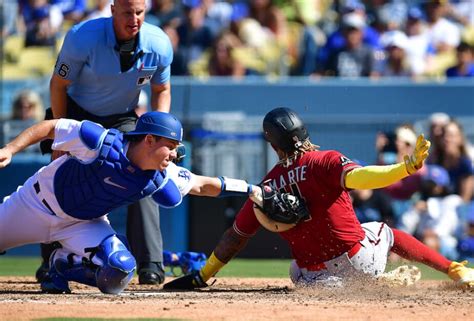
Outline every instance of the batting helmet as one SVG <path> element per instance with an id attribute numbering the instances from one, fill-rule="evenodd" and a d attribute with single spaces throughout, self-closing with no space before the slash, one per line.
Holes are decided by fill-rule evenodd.
<path id="1" fill-rule="evenodd" d="M 264 138 L 274 146 L 282 150 L 287 153 L 291 152 L 299 148 L 305 140 L 307 140 L 309 137 L 306 127 L 300 117 L 292 110 L 288 108 L 275 108 L 264 116 L 263 124 Z"/>
<path id="2" fill-rule="evenodd" d="M 163 112 L 153 111 L 144 114 L 138 119 L 135 130 L 127 133 L 124 135 L 144 135 L 149 134 L 153 135 L 167 138 L 181 142 L 183 137 L 183 129 L 181 124 L 179 120 L 172 114 Z"/>

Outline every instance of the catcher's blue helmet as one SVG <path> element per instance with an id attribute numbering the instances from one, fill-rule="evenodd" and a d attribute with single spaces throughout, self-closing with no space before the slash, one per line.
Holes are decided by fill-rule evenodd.
<path id="1" fill-rule="evenodd" d="M 127 133 L 124 135 L 144 135 L 149 134 L 153 135 L 167 138 L 181 142 L 183 138 L 183 129 L 181 124 L 179 120 L 172 114 L 163 112 L 153 111 L 144 114 L 138 119 L 135 130 Z"/>
<path id="2" fill-rule="evenodd" d="M 304 141 L 308 139 L 309 137 L 306 127 L 301 118 L 292 110 L 288 108 L 275 108 L 265 115 L 263 122 L 264 138 L 274 146 L 288 153 L 293 151 L 300 147 Z"/>

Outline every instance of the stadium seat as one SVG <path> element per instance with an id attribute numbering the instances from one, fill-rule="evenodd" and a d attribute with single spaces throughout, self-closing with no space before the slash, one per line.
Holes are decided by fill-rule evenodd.
<path id="1" fill-rule="evenodd" d="M 55 58 L 53 49 L 49 47 L 26 47 L 21 53 L 19 57 L 18 65 L 23 69 L 32 71 L 32 73 L 36 73 L 41 76 L 48 75 L 52 73 L 55 62 Z"/>
<path id="2" fill-rule="evenodd" d="M 19 56 L 21 52 L 24 47 L 24 43 L 25 41 L 24 36 L 16 35 L 11 35 L 5 39 L 4 46 L 4 62 L 10 62 L 8 63 L 16 62 L 19 60 Z"/>
<path id="3" fill-rule="evenodd" d="M 1 69 L 2 69 L 2 78 L 4 81 L 15 80 L 19 80 L 28 79 L 28 78 L 40 76 L 40 74 L 31 70 L 22 68 L 19 64 L 13 63 L 6 63 L 4 62 Z"/>

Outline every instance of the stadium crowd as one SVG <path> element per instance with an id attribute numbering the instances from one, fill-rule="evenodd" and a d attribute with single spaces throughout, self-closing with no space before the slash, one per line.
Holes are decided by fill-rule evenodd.
<path id="1" fill-rule="evenodd" d="M 302 1 L 268 0 L 238 0 L 230 1 L 208 0 L 148 0 L 146 21 L 164 29 L 172 41 L 174 52 L 172 75 L 211 76 L 226 76 L 241 77 L 250 75 L 293 76 L 388 77 L 410 77 L 425 76 L 474 77 L 473 49 L 474 41 L 474 1 L 470 0 L 306 0 Z M 4 21 L 2 33 L 4 39 L 14 36 L 21 36 L 25 47 L 45 46 L 56 50 L 68 29 L 74 24 L 84 20 L 110 16 L 110 0 L 5 0 L 3 6 Z"/>
<path id="2" fill-rule="evenodd" d="M 465 136 L 462 125 L 445 113 L 433 113 L 427 121 L 427 129 L 420 128 L 419 131 L 427 132 L 432 143 L 429 159 L 420 171 L 388 187 L 378 190 L 355 190 L 351 192 L 356 213 L 361 222 L 382 221 L 413 235 L 448 258 L 454 259 L 467 258 L 472 260 L 474 256 L 474 148 Z M 412 153 L 416 145 L 417 131 L 412 124 L 401 124 L 391 133 L 380 133 L 376 138 L 377 164 L 393 164 L 403 161 L 403 156 Z"/>

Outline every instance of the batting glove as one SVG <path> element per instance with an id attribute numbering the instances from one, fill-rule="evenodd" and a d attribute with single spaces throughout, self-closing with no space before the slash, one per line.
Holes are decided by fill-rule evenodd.
<path id="1" fill-rule="evenodd" d="M 413 174 L 417 171 L 423 166 L 423 162 L 425 161 L 429 154 L 429 149 L 431 144 L 429 140 L 425 139 L 423 134 L 420 134 L 417 139 L 415 149 L 412 155 L 409 156 L 407 155 L 404 156 L 404 161 L 408 174 Z"/>
<path id="2" fill-rule="evenodd" d="M 198 288 L 203 288 L 209 286 L 203 279 L 199 271 L 195 271 L 195 272 L 173 280 L 173 281 L 166 283 L 163 287 L 163 289 L 168 290 L 192 290 Z"/>

